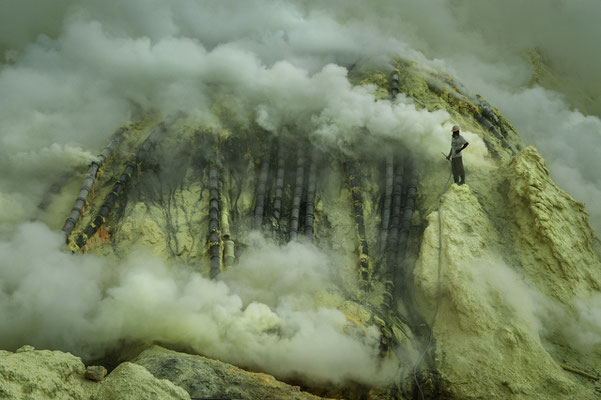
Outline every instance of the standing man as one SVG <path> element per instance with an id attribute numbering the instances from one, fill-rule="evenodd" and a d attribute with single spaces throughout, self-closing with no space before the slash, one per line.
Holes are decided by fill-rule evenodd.
<path id="1" fill-rule="evenodd" d="M 446 158 L 451 160 L 451 166 L 455 184 L 461 185 L 465 183 L 465 174 L 462 160 L 462 156 L 461 151 L 466 148 L 470 144 L 459 134 L 459 126 L 456 125 L 452 127 L 452 136 L 451 149 L 449 154 Z"/>

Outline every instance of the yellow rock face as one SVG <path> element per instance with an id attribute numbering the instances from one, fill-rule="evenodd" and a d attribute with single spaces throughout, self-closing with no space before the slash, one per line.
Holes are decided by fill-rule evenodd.
<path id="1" fill-rule="evenodd" d="M 549 399 L 594 398 L 592 386 L 583 386 L 580 380 L 561 368 L 561 363 L 574 350 L 561 350 L 547 345 L 547 340 L 566 344 L 566 338 L 553 332 L 557 328 L 543 314 L 558 307 L 557 303 L 573 307 L 574 297 L 590 293 L 599 286 L 599 265 L 592 247 L 593 235 L 583 206 L 554 185 L 541 157 L 534 148 L 528 147 L 488 179 L 486 186 L 474 181 L 474 192 L 467 186 L 452 185 L 441 198 L 440 209 L 429 214 L 414 275 L 418 303 L 427 319 L 433 322 L 433 336 L 436 343 L 434 362 L 441 375 L 443 385 L 455 399 Z"/>

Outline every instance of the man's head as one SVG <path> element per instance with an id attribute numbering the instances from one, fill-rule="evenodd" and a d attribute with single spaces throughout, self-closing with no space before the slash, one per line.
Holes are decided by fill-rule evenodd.
<path id="1" fill-rule="evenodd" d="M 458 136 L 459 134 L 460 129 L 458 125 L 454 125 L 452 128 L 452 135 L 454 136 Z"/>

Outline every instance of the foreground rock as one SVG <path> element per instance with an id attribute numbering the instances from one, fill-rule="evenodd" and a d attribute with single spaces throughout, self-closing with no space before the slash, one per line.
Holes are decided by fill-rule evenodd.
<path id="1" fill-rule="evenodd" d="M 186 389 L 193 398 L 256 399 L 279 399 L 302 400 L 313 400 L 322 398 L 299 391 L 298 387 L 287 385 L 266 374 L 249 372 L 238 368 L 232 365 L 200 356 L 184 354 L 154 346 L 140 354 L 133 362 L 142 365 L 152 373 L 156 378 L 169 380 L 173 383 Z"/>
<path id="2" fill-rule="evenodd" d="M 119 366 L 108 375 L 103 382 L 99 383 L 84 379 L 86 368 L 80 359 L 70 354 L 57 351 L 27 349 L 18 353 L 0 351 L 0 399 L 18 399 L 36 400 L 59 399 L 82 400 L 127 400 L 142 399 L 181 400 L 190 399 L 189 395 L 183 389 L 176 386 L 169 381 L 156 379 L 144 368 L 138 365 L 130 363 L 124 363 Z"/>
<path id="3" fill-rule="evenodd" d="M 102 381 L 105 377 L 107 373 L 107 370 L 102 366 L 89 366 L 86 368 L 85 377 L 86 379 L 98 382 Z"/>

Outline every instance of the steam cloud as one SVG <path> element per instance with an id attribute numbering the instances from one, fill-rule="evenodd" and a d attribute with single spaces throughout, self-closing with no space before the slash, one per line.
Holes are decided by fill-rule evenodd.
<path id="1" fill-rule="evenodd" d="M 390 382 L 399 372 L 392 362 L 381 363 L 379 359 L 379 330 L 375 327 L 362 327 L 349 322 L 341 311 L 317 307 L 313 297 L 315 292 L 332 288 L 333 260 L 311 246 L 295 243 L 282 247 L 266 243 L 259 235 L 252 240 L 255 250 L 247 254 L 236 267 L 236 273 L 224 274 L 219 281 L 211 281 L 181 266 L 170 265 L 139 250 L 120 263 L 92 256 L 73 256 L 62 251 L 63 239 L 61 234 L 51 232 L 41 223 L 21 224 L 12 240 L 0 242 L 0 250 L 4 260 L 0 290 L 0 312 L 4 321 L 0 328 L 0 341 L 3 347 L 15 348 L 25 341 L 43 347 L 61 346 L 83 356 L 98 357 L 122 339 L 151 342 L 184 343 L 205 354 L 242 365 L 258 368 L 283 377 L 300 376 L 314 383 L 342 383 L 347 380 L 374 384 Z"/>
<path id="2" fill-rule="evenodd" d="M 597 232 L 601 232 L 600 184 L 598 151 L 601 147 L 601 57 L 594 51 L 601 27 L 595 22 L 583 23 L 581 19 L 599 15 L 601 4 L 594 0 L 573 3 L 533 1 L 486 2 L 464 6 L 448 1 L 336 1 L 328 2 L 206 1 L 183 0 L 177 3 L 134 0 L 126 2 L 0 0 L 0 119 L 0 309 L 6 322 L 0 326 L 0 347 L 13 348 L 25 343 L 73 349 L 89 355 L 101 351 L 121 338 L 183 341 L 206 353 L 272 371 L 303 375 L 311 379 L 338 382 L 348 378 L 371 383 L 389 378 L 395 369 L 386 367 L 380 375 L 374 350 L 378 334 L 370 328 L 350 336 L 344 315 L 334 310 L 313 309 L 309 293 L 329 281 L 332 261 L 314 249 L 292 244 L 280 250 L 262 242 L 267 256 L 242 262 L 237 275 L 227 275 L 217 284 L 140 254 L 118 263 L 91 257 L 73 257 L 60 251 L 62 238 L 39 224 L 28 222 L 48 185 L 61 174 L 87 164 L 116 127 L 139 116 L 140 110 L 152 110 L 165 115 L 182 109 L 201 122 L 218 127 L 219 121 L 209 110 L 218 99 L 228 98 L 237 115 L 276 133 L 285 124 L 303 124 L 316 140 L 344 146 L 365 127 L 376 137 L 401 134 L 414 150 L 427 158 L 447 149 L 448 114 L 416 110 L 409 99 L 401 97 L 394 103 L 374 101 L 374 87 L 354 87 L 347 81 L 347 67 L 359 61 L 385 65 L 391 56 L 401 56 L 451 73 L 499 108 L 530 142 L 536 144 L 547 159 L 555 180 L 586 204 Z M 287 284 L 272 291 L 249 279 L 257 269 L 268 270 Z M 543 73 L 527 61 L 523 52 L 535 49 L 543 58 Z M 297 259 L 310 260 L 288 268 L 283 267 Z M 305 274 L 302 278 L 288 275 L 292 269 Z M 271 333 L 278 328 L 285 339 Z"/>

